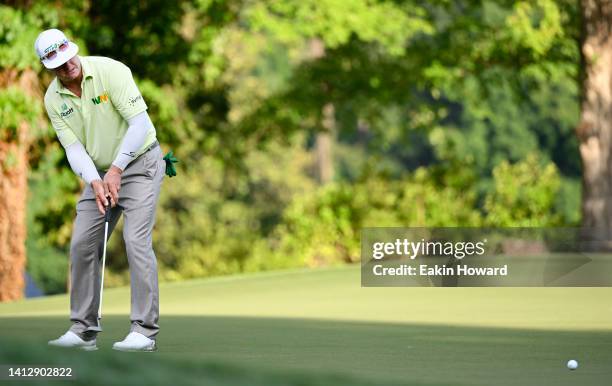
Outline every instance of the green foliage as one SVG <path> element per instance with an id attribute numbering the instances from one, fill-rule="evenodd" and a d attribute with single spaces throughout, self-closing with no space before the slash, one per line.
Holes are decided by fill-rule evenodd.
<path id="1" fill-rule="evenodd" d="M 572 74 L 559 71 L 554 75 L 545 75 L 530 67 L 519 79 L 520 89 L 525 90 L 523 99 L 516 96 L 515 83 L 511 80 L 512 74 L 505 70 L 488 70 L 481 76 L 488 75 L 490 82 L 482 84 L 474 77 L 465 80 L 461 87 L 466 96 L 462 98 L 461 114 L 456 121 L 450 119 L 442 122 L 430 131 L 429 138 L 437 158 L 442 160 L 451 159 L 462 159 L 473 163 L 481 175 L 487 176 L 500 161 L 507 160 L 514 162 L 524 158 L 532 152 L 539 151 L 547 158 L 556 162 L 564 174 L 574 177 L 580 174 L 580 167 L 574 128 L 579 118 L 578 103 L 578 90 L 572 78 Z M 450 108 L 458 109 L 457 105 L 453 103 Z"/>
<path id="2" fill-rule="evenodd" d="M 249 180 L 236 179 L 222 164 L 209 158 L 202 159 L 198 165 L 193 165 L 178 178 L 166 181 L 161 201 L 162 214 L 158 218 L 155 240 L 157 253 L 162 267 L 162 277 L 173 279 L 206 275 L 225 274 L 244 270 L 245 261 L 250 257 L 255 244 L 287 202 L 296 192 L 307 188 L 309 181 L 301 176 L 308 160 L 299 148 L 290 151 L 280 148 L 269 153 L 253 153 L 247 163 L 251 174 Z"/>
<path id="3" fill-rule="evenodd" d="M 182 104 L 182 99 L 179 92 L 171 87 L 167 86 L 159 86 L 148 78 L 137 82 L 140 90 L 147 103 L 148 109 L 147 111 L 156 128 L 158 140 L 174 149 L 182 145 L 189 149 L 189 143 L 198 143 L 202 134 L 196 128 L 191 115 Z"/>
<path id="4" fill-rule="evenodd" d="M 27 209 L 27 269 L 38 285 L 48 294 L 65 292 L 68 274 L 69 248 L 73 220 L 75 215 L 74 210 L 77 201 L 80 188 L 78 179 L 70 169 L 64 165 L 64 154 L 59 144 L 55 142 L 47 147 L 47 151 L 29 177 L 29 191 Z"/>
<path id="5" fill-rule="evenodd" d="M 553 0 L 538 0 L 536 1 L 520 1 L 515 3 L 512 14 L 507 17 L 506 24 L 509 28 L 507 38 L 510 42 L 509 47 L 517 49 L 525 49 L 531 52 L 536 59 L 542 57 L 552 48 L 559 36 L 563 36 L 563 29 L 561 23 L 561 12 Z"/>
<path id="6" fill-rule="evenodd" d="M 152 80 L 159 84 L 171 83 L 176 67 L 186 56 L 189 48 L 187 42 L 183 37 L 181 29 L 184 1 L 175 1 L 151 0 L 144 2 L 135 2 L 130 4 L 109 0 L 98 0 L 89 2 L 89 6 L 83 17 L 95 21 L 88 28 L 84 29 L 83 34 L 87 41 L 90 50 L 97 55 L 109 56 L 122 61 L 130 67 L 134 73 Z"/>
<path id="7" fill-rule="evenodd" d="M 36 170 L 31 173 L 29 178 L 30 198 L 28 205 L 28 214 L 36 223 L 34 227 L 36 232 L 43 237 L 48 245 L 65 250 L 69 246 L 75 208 L 82 185 L 69 167 L 64 164 L 64 152 L 58 142 L 48 146 L 48 151 Z"/>
<path id="8" fill-rule="evenodd" d="M 0 69 L 12 69 L 23 70 L 32 68 L 37 69 L 41 67 L 39 60 L 34 53 L 34 43 L 36 38 L 41 31 L 48 28 L 61 28 L 68 34 L 84 29 L 86 24 L 83 15 L 86 6 L 85 2 L 77 0 L 67 0 L 60 4 L 53 1 L 36 1 L 30 5 L 26 2 L 22 8 L 0 5 Z M 72 37 L 80 42 L 80 35 Z"/>
<path id="9" fill-rule="evenodd" d="M 35 101 L 16 86 L 11 87 L 0 90 L 0 142 L 17 143 L 20 139 L 19 132 L 21 124 L 27 124 L 32 125 L 40 114 L 40 104 Z"/>
<path id="10" fill-rule="evenodd" d="M 434 30 L 423 17 L 425 13 L 422 8 L 412 5 L 399 5 L 391 2 L 359 0 L 351 2 L 349 13 L 345 3 L 330 0 L 308 1 L 285 1 L 253 3 L 246 11 L 248 21 L 255 31 L 265 31 L 276 37 L 285 43 L 292 45 L 302 43 L 304 39 L 321 38 L 325 46 L 333 49 L 347 43 L 353 35 L 365 42 L 376 42 L 392 55 L 404 55 L 407 40 L 418 33 L 430 33 Z"/>
<path id="11" fill-rule="evenodd" d="M 0 68 L 12 68 L 23 69 L 36 66 L 37 60 L 36 56 L 32 55 L 33 45 L 38 33 L 36 28 L 38 25 L 32 16 L 18 9 L 15 9 L 4 5 L 0 5 Z"/>
<path id="12" fill-rule="evenodd" d="M 48 245 L 40 235 L 32 231 L 28 236 L 26 244 L 28 257 L 26 269 L 37 285 L 45 294 L 56 294 L 65 293 L 67 289 L 68 275 L 68 263 L 69 261 L 67 252 L 62 251 Z M 35 226 L 32 222 L 28 226 Z"/>
<path id="13" fill-rule="evenodd" d="M 458 165 L 445 167 L 421 168 L 399 180 L 392 180 L 379 176 L 372 176 L 354 184 L 335 184 L 320 189 L 313 195 L 297 197 L 285 211 L 283 219 L 268 243 L 272 253 L 267 250 L 260 256 L 256 253 L 248 266 L 252 270 L 297 266 L 316 266 L 358 261 L 360 252 L 359 236 L 361 229 L 368 227 L 436 227 L 459 226 L 465 227 L 486 226 L 555 226 L 561 224 L 561 218 L 555 208 L 560 182 L 558 172 L 553 163 L 542 164 L 541 160 L 532 155 L 514 165 L 504 161 L 494 171 L 494 186 L 486 196 L 483 209 L 478 206 L 478 183 L 468 165 Z"/>
<path id="14" fill-rule="evenodd" d="M 163 147 L 178 154 L 178 176 L 164 181 L 154 237 L 162 280 L 278 268 L 353 262 L 358 258 L 360 228 L 367 226 L 407 226 L 554 225 L 578 223 L 580 161 L 573 129 L 579 117 L 578 3 L 568 0 L 441 1 L 437 2 L 358 0 L 348 4 L 331 0 L 252 2 L 217 0 L 127 2 L 70 0 L 60 3 L 49 1 L 27 2 L 17 6 L 0 6 L 0 67 L 4 75 L 32 69 L 41 72 L 44 85 L 50 80 L 31 51 L 34 39 L 42 29 L 60 27 L 79 43 L 82 54 L 106 55 L 125 62 L 136 76 Z M 30 122 L 38 132 L 32 151 L 28 224 L 29 269 L 48 292 L 64 289 L 67 248 L 79 187 L 51 130 L 40 124 L 42 101 L 28 99 L 19 89 L 4 89 L 0 91 L 1 142 L 14 139 L 20 121 Z M 334 106 L 336 182 L 326 187 L 315 183 L 314 133 L 322 129 L 322 108 Z M 110 245 L 109 284 L 125 284 L 129 278 L 118 227 Z"/>
<path id="15" fill-rule="evenodd" d="M 485 224 L 489 226 L 500 227 L 541 227 L 561 225 L 561 217 L 554 211 L 555 201 L 560 185 L 560 180 L 557 168 L 552 164 L 544 165 L 536 155 L 530 155 L 524 160 L 513 165 L 504 161 L 493 170 L 494 182 L 494 190 L 487 195 L 484 206 L 487 213 Z"/>
<path id="16" fill-rule="evenodd" d="M 477 226 L 481 224 L 481 215 L 476 207 L 476 195 L 470 174 L 459 174 L 452 175 L 446 170 L 420 168 L 413 173 L 398 180 L 390 180 L 382 176 L 371 176 L 356 184 L 340 183 L 321 188 L 316 194 L 297 197 L 284 213 L 283 220 L 270 241 L 272 260 L 254 258 L 258 268 L 271 268 L 278 263 L 282 266 L 315 266 L 359 261 L 360 233 L 363 227 L 431 227 L 454 226 Z"/>
<path id="17" fill-rule="evenodd" d="M 562 178 L 558 193 L 555 202 L 555 208 L 554 212 L 558 213 L 562 220 L 562 224 L 565 226 L 580 226 L 581 212 L 580 206 L 581 200 L 581 181 L 577 179 Z"/>
<path id="18" fill-rule="evenodd" d="M 439 105 L 446 107 L 447 115 L 439 115 L 433 123 L 430 139 L 437 159 L 453 158 L 474 161 L 482 176 L 487 176 L 501 160 L 517 161 L 535 150 L 558 163 L 563 173 L 573 176 L 579 175 L 580 167 L 576 162 L 579 158 L 573 130 L 578 120 L 578 96 L 577 79 L 579 55 L 576 43 L 577 5 L 546 0 L 534 2 L 483 2 L 481 7 L 462 8 L 451 6 L 437 6 L 435 15 L 439 28 L 432 40 L 416 43 L 420 49 L 429 48 L 426 55 L 430 60 L 423 71 L 425 81 L 423 85 Z"/>

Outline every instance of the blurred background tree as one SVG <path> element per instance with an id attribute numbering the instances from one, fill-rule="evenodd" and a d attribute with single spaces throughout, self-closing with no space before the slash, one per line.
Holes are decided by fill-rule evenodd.
<path id="1" fill-rule="evenodd" d="M 610 137 L 612 130 L 612 52 L 612 4 L 604 0 L 581 0 L 582 30 L 581 42 L 582 82 L 581 104 L 582 112 L 580 122 L 577 128 L 577 133 L 580 143 L 579 148 L 583 166 L 583 194 L 582 207 L 583 225 L 594 232 L 598 240 L 605 240 L 608 249 L 612 249 L 612 188 L 612 179 L 609 162 L 612 151 L 612 143 Z"/>
<path id="2" fill-rule="evenodd" d="M 31 14 L 3 5 L 0 9 L 0 72 L 0 301 L 13 300 L 22 297 L 24 286 L 24 271 L 26 260 L 26 201 L 29 154 L 30 145 L 39 134 L 39 128 L 44 125 L 42 120 L 40 100 L 42 95 L 36 71 L 37 58 L 31 54 L 32 40 L 36 38 L 43 19 L 35 8 Z"/>
<path id="3" fill-rule="evenodd" d="M 8 112 L 13 122 L 29 122 L 36 134 L 27 146 L 29 159 L 27 219 L 28 271 L 47 293 L 65 292 L 69 240 L 80 184 L 69 169 L 64 154 L 42 112 L 42 93 L 52 78 L 37 62 L 31 48 L 37 33 L 45 28 L 60 27 L 81 46 L 81 53 L 114 57 L 131 67 L 143 94 L 163 148 L 180 154 L 179 177 L 164 181 L 154 238 L 162 281 L 288 267 L 340 264 L 359 260 L 359 230 L 366 226 L 550 226 L 579 224 L 581 162 L 574 130 L 580 118 L 580 4 L 574 0 L 496 1 L 445 0 L 436 2 L 359 0 L 347 2 L 324 0 L 253 2 L 210 0 L 171 2 L 68 1 L 61 5 L 53 1 L 17 2 L 0 6 L 3 21 L 0 34 L 2 70 L 29 71 L 39 76 L 29 100 L 18 99 L 21 113 Z M 129 278 L 119 231 L 111 240 L 108 264 L 109 285 L 124 285 Z"/>

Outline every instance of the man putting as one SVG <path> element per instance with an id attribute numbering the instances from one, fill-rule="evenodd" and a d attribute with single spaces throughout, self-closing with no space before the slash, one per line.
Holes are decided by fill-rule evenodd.
<path id="1" fill-rule="evenodd" d="M 124 237 L 130 270 L 131 286 L 131 329 L 125 340 L 113 344 L 113 349 L 125 351 L 155 351 L 156 345 L 155 338 L 158 332 L 159 302 L 157 266 L 156 257 L 152 248 L 152 232 L 155 220 L 155 213 L 165 165 L 156 136 L 156 131 L 147 113 L 147 107 L 128 67 L 110 58 L 77 55 L 78 47 L 56 28 L 41 33 L 35 41 L 35 50 L 43 65 L 56 76 L 46 91 L 44 102 L 49 118 L 66 153 L 71 169 L 87 183 L 76 206 L 76 215 L 70 249 L 71 268 L 70 313 L 71 326 L 65 334 L 48 344 L 55 346 L 81 348 L 87 350 L 97 350 L 96 337 L 101 330 L 97 314 L 100 301 L 101 260 L 104 235 L 104 215 L 106 206 L 110 205 L 109 236 L 122 213 L 124 214 Z"/>

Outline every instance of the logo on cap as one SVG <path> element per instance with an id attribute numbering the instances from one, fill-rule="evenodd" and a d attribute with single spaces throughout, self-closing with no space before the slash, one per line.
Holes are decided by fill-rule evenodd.
<path id="1" fill-rule="evenodd" d="M 34 44 L 34 49 L 42 64 L 49 69 L 56 69 L 78 54 L 78 46 L 69 40 L 63 32 L 57 29 L 50 29 L 44 31 L 39 34 Z"/>

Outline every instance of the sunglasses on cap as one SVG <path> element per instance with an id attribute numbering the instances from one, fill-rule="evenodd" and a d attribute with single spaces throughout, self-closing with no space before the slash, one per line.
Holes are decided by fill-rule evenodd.
<path id="1" fill-rule="evenodd" d="M 45 54 L 40 58 L 41 62 L 45 60 L 52 60 L 58 55 L 58 51 L 62 52 L 68 49 L 69 45 L 69 41 L 68 40 L 64 40 L 60 42 L 59 42 L 48 48 L 49 49 L 53 49 Z"/>

